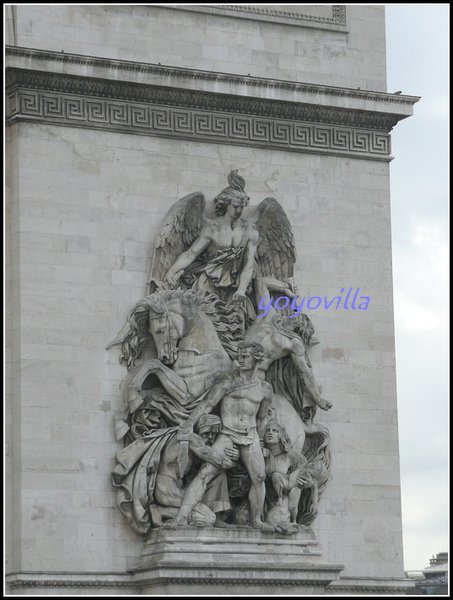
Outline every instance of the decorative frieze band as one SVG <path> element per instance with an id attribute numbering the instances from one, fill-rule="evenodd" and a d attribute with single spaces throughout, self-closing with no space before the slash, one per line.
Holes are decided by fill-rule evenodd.
<path id="1" fill-rule="evenodd" d="M 237 95 L 155 85 L 147 85 L 118 81 L 22 69 L 6 69 L 6 89 L 24 88 L 68 93 L 89 96 L 113 98 L 117 100 L 130 100 L 151 104 L 190 107 L 216 112 L 223 112 L 247 114 L 299 121 L 376 129 L 389 132 L 401 117 L 397 114 L 378 112 L 304 103 Z"/>
<path id="2" fill-rule="evenodd" d="M 345 29 L 346 25 L 346 5 L 333 5 L 326 7 L 326 12 L 330 10 L 330 15 L 326 16 L 311 14 L 291 9 L 291 5 L 286 5 L 285 10 L 277 9 L 275 5 L 268 6 L 260 5 L 192 5 L 167 5 L 162 7 L 194 11 L 217 15 L 252 19 L 260 21 L 266 21 L 291 25 L 306 26 L 317 26 L 323 28 Z"/>
<path id="3" fill-rule="evenodd" d="M 183 90 L 126 84 L 123 88 L 119 83 L 55 74 L 47 74 L 11 69 L 7 76 L 7 123 L 22 120 L 117 131 L 147 135 L 220 143 L 227 143 L 293 151 L 352 156 L 364 158 L 389 160 L 390 138 L 386 131 L 368 128 L 338 125 L 334 122 L 314 122 L 309 118 L 318 112 L 318 120 L 322 119 L 323 108 L 300 105 L 292 108 L 300 116 L 305 116 L 304 120 L 289 118 L 288 113 L 283 113 L 285 118 L 278 118 L 277 106 L 272 106 L 272 102 L 243 98 L 242 109 L 256 114 L 238 114 L 233 105 L 241 102 L 238 97 Z M 349 111 L 336 109 L 332 114 L 324 110 L 324 119 L 338 119 Z M 141 101 L 129 99 L 137 94 Z M 289 103 L 275 102 L 278 106 Z M 33 89 L 39 85 L 42 89 Z"/>
<path id="4" fill-rule="evenodd" d="M 276 578 L 260 577 L 259 571 L 252 576 L 244 576 L 243 572 L 246 568 L 235 567 L 235 576 L 222 576 L 222 571 L 232 570 L 225 566 L 217 565 L 218 577 L 213 577 L 212 568 L 200 566 L 196 569 L 192 567 L 181 569 L 179 565 L 167 565 L 162 569 L 147 570 L 140 574 L 70 573 L 19 573 L 6 576 L 6 582 L 10 589 L 15 591 L 24 588 L 52 588 L 64 590 L 79 588 L 92 588 L 105 589 L 114 588 L 121 589 L 130 588 L 141 589 L 171 582 L 181 585 L 188 584 L 251 585 L 257 582 L 258 576 L 260 585 L 268 586 L 283 585 L 289 588 L 296 586 L 313 585 L 324 586 L 327 582 L 314 571 L 310 573 L 305 567 L 299 577 L 290 577 L 291 570 L 280 567 L 276 568 Z M 344 594 L 371 593 L 402 594 L 412 586 L 410 580 L 388 578 L 382 580 L 358 578 L 356 582 L 349 580 L 347 585 L 343 584 L 342 579 L 335 579 L 327 588 L 328 592 Z"/>

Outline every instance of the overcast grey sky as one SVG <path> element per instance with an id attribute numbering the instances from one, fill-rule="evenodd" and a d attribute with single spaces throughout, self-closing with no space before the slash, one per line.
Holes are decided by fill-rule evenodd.
<path id="1" fill-rule="evenodd" d="M 427 566 L 432 555 L 448 549 L 448 357 L 448 106 L 449 4 L 401 4 L 386 6 L 388 91 L 402 90 L 404 94 L 423 96 L 414 109 L 414 116 L 398 124 L 392 134 L 391 192 L 395 315 L 399 419 L 405 569 L 422 569 Z"/>

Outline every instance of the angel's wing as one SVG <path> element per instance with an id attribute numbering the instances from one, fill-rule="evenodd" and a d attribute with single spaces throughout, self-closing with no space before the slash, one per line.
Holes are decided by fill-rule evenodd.
<path id="1" fill-rule="evenodd" d="M 164 276 L 180 254 L 187 250 L 200 233 L 203 222 L 203 214 L 206 203 L 203 193 L 195 192 L 184 197 L 176 202 L 167 213 L 164 218 L 154 244 L 152 263 L 148 282 L 151 287 L 165 287 L 162 283 Z M 150 292 L 155 290 L 150 288 Z"/>
<path id="2" fill-rule="evenodd" d="M 259 231 L 259 238 L 256 257 L 261 277 L 272 277 L 284 282 L 293 276 L 296 253 L 293 231 L 285 211 L 275 198 L 268 197 L 259 204 L 254 221 Z"/>

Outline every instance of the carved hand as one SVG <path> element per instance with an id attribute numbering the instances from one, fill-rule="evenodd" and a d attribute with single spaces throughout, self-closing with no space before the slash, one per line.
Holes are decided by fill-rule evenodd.
<path id="1" fill-rule="evenodd" d="M 332 408 L 333 404 L 331 402 L 322 399 L 321 404 L 320 402 L 320 407 L 321 409 L 326 411 Z"/>
<path id="2" fill-rule="evenodd" d="M 276 409 L 271 405 L 267 407 L 267 415 L 266 415 L 269 420 L 274 419 L 278 418 L 277 417 Z"/>
<path id="3" fill-rule="evenodd" d="M 224 454 L 225 454 L 227 458 L 232 459 L 230 460 L 235 461 L 239 460 L 240 455 L 238 450 L 235 448 L 231 449 L 227 448 L 224 450 Z"/>
<path id="4" fill-rule="evenodd" d="M 230 469 L 234 466 L 235 462 L 231 460 L 224 455 L 218 457 L 220 465 L 224 470 Z"/>
<path id="5" fill-rule="evenodd" d="M 310 482 L 311 478 L 309 477 L 307 477 L 307 479 L 302 476 L 299 476 L 296 480 L 297 485 L 300 487 L 310 486 Z"/>
<path id="6" fill-rule="evenodd" d="M 183 270 L 181 270 L 175 273 L 172 272 L 172 269 L 169 269 L 164 278 L 165 282 L 172 288 L 176 287 L 178 284 L 179 279 L 183 272 Z"/>
<path id="7" fill-rule="evenodd" d="M 205 447 L 209 454 L 205 458 L 207 461 L 217 467 L 225 469 L 226 468 L 230 468 L 230 461 L 221 453 L 210 447 Z"/>
<path id="8" fill-rule="evenodd" d="M 244 291 L 243 291 L 239 289 L 233 294 L 232 299 L 232 301 L 235 303 L 241 302 L 241 303 L 246 301 L 247 297 Z"/>

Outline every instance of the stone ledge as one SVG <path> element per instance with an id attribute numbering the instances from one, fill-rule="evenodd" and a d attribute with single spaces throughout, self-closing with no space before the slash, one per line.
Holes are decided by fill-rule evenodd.
<path id="1" fill-rule="evenodd" d="M 330 113 L 319 108 L 326 118 L 336 122 L 317 123 L 310 119 L 322 118 L 312 113 L 310 106 L 292 105 L 300 119 L 292 119 L 288 114 L 278 118 L 279 106 L 272 115 L 267 114 L 270 109 L 268 104 L 245 98 L 242 105 L 254 114 L 241 114 L 238 109 L 241 105 L 241 99 L 224 95 L 188 94 L 183 90 L 136 84 L 132 85 L 96 79 L 19 69 L 7 68 L 7 103 L 6 118 L 8 124 L 23 121 L 78 127 L 209 142 L 233 144 L 264 148 L 390 161 L 390 138 L 386 130 L 335 124 L 344 117 L 347 122 L 353 112 L 338 109 Z"/>
<path id="2" fill-rule="evenodd" d="M 412 107 L 420 97 L 291 81 L 210 71 L 131 61 L 127 61 L 83 55 L 10 46 L 5 46 L 6 67 L 56 73 L 132 83 L 156 85 L 238 96 L 249 96 L 257 99 L 276 100 L 342 109 L 394 115 L 394 124 L 399 120 L 412 115 Z"/>
<path id="3" fill-rule="evenodd" d="M 77 593 L 85 594 L 90 593 L 99 594 L 116 592 L 130 595 L 144 590 L 151 592 L 161 589 L 170 594 L 172 589 L 184 594 L 184 585 L 194 587 L 201 585 L 209 585 L 211 590 L 217 586 L 232 586 L 236 593 L 240 591 L 246 593 L 248 588 L 262 587 L 265 594 L 273 594 L 273 588 L 282 588 L 293 594 L 297 592 L 304 595 L 319 592 L 329 595 L 406 595 L 407 591 L 414 587 L 413 581 L 402 578 L 357 578 L 351 577 L 337 578 L 342 566 L 338 565 L 301 565 L 300 570 L 280 568 L 260 570 L 243 565 L 242 569 L 216 568 L 199 566 L 195 569 L 183 569 L 177 566 L 162 568 L 153 568 L 135 573 L 45 572 L 27 572 L 6 574 L 7 589 L 14 595 L 19 594 L 32 595 L 39 594 L 47 587 L 50 594 L 60 593 L 66 595 Z"/>
<path id="4" fill-rule="evenodd" d="M 6 584 L 12 589 L 21 587 L 30 588 L 50 587 L 60 588 L 88 587 L 105 588 L 131 587 L 135 586 L 130 573 L 80 572 L 19 572 L 15 573 L 6 574 Z"/>
<path id="5" fill-rule="evenodd" d="M 142 570 L 151 567 L 179 568 L 184 567 L 214 569 L 259 570 L 265 569 L 296 571 L 302 567 L 314 571 L 322 570 L 326 567 L 319 564 L 321 554 L 314 532 L 309 528 L 305 528 L 296 534 L 286 535 L 259 531 L 244 527 L 238 527 L 229 529 L 185 527 L 187 528 L 169 529 L 161 528 L 153 531 L 145 542 L 140 560 L 134 571 Z M 284 564 L 278 566 L 274 565 L 278 559 L 284 559 Z"/>
<path id="6" fill-rule="evenodd" d="M 344 565 L 324 564 L 314 531 L 307 527 L 295 534 L 287 535 L 262 532 L 245 527 L 226 529 L 185 527 L 177 529 L 158 529 L 153 531 L 145 542 L 141 559 L 132 570 L 137 585 L 148 591 L 183 585 L 215 585 L 224 590 L 233 585 L 238 592 L 245 593 L 252 588 L 274 589 L 278 586 L 307 594 L 317 591 L 323 592 L 328 584 L 337 579 Z"/>
<path id="7" fill-rule="evenodd" d="M 328 587 L 326 591 L 333 594 L 345 594 L 343 595 L 364 593 L 371 594 L 381 594 L 385 595 L 392 594 L 406 595 L 407 591 L 414 587 L 414 583 L 410 579 L 404 578 L 376 578 L 342 577 L 340 576 L 339 580 L 333 581 Z"/>

